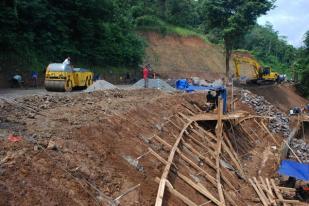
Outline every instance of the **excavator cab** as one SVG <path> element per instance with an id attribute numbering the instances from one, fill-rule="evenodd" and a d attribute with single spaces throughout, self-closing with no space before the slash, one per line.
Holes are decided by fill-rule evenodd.
<path id="1" fill-rule="evenodd" d="M 271 67 L 267 66 L 264 67 L 259 64 L 255 59 L 251 57 L 239 56 L 234 56 L 233 61 L 234 61 L 235 69 L 235 73 L 237 78 L 240 78 L 240 66 L 243 62 L 244 63 L 251 65 L 253 67 L 254 73 L 252 77 L 249 77 L 248 83 L 249 82 L 251 82 L 259 84 L 270 84 L 278 82 L 279 74 L 280 73 L 274 72 L 273 72 Z"/>

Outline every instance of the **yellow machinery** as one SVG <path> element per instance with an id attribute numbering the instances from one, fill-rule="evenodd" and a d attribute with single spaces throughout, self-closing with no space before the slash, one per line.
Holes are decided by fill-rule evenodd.
<path id="1" fill-rule="evenodd" d="M 254 74 L 251 78 L 250 80 L 255 83 L 261 84 L 264 83 L 274 83 L 278 81 L 279 81 L 279 73 L 275 72 L 272 72 L 272 71 L 271 67 L 264 67 L 259 64 L 255 59 L 249 57 L 243 56 L 235 56 L 234 55 L 233 60 L 235 67 L 235 74 L 237 78 L 240 78 L 240 67 L 241 63 L 246 63 L 252 66 L 254 70 Z"/>
<path id="2" fill-rule="evenodd" d="M 45 79 L 45 87 L 47 91 L 54 91 L 69 92 L 73 90 L 71 89 L 82 88 L 86 88 L 92 85 L 93 75 L 93 73 L 85 69 L 75 68 L 74 68 L 70 65 L 58 63 L 51 63 L 53 64 L 49 64 L 46 70 Z"/>

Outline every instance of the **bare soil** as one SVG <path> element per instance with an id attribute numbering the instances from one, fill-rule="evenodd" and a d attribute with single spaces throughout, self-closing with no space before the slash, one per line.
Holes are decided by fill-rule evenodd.
<path id="1" fill-rule="evenodd" d="M 246 87 L 247 89 L 256 94 L 260 96 L 264 96 L 266 100 L 267 100 L 272 104 L 282 111 L 282 112 L 289 113 L 289 110 L 294 107 L 298 107 L 303 108 L 307 103 L 308 105 L 309 101 L 298 94 L 294 86 L 287 84 L 283 84 L 282 85 L 278 85 L 256 86 L 250 86 Z"/>
<path id="2" fill-rule="evenodd" d="M 169 123 L 168 119 L 179 112 L 187 114 L 187 108 L 195 109 L 193 104 L 203 107 L 205 100 L 205 94 L 164 93 L 157 90 L 112 90 L 89 93 L 79 93 L 64 95 L 55 95 L 51 94 L 27 96 L 16 98 L 13 102 L 0 101 L 0 205 L 108 205 L 109 199 L 114 199 L 134 186 L 141 184 L 140 188 L 123 197 L 119 200 L 120 205 L 154 205 L 158 185 L 154 180 L 162 175 L 163 165 L 147 152 L 151 138 L 155 133 L 171 144 L 176 140 L 172 136 L 178 134 L 179 130 Z M 277 166 L 278 149 L 272 149 L 273 144 L 267 135 L 263 134 L 250 120 L 246 127 L 255 132 L 259 138 L 249 146 L 245 134 L 237 130 L 229 132 L 232 143 L 241 159 L 242 165 L 248 177 L 256 176 L 275 177 Z M 238 179 L 235 174 L 228 177 L 236 188 L 236 192 L 230 191 L 230 195 L 234 198 L 238 205 L 259 205 L 252 201 L 257 198 L 251 186 L 243 180 Z M 180 192 L 187 195 L 195 202 L 201 204 L 205 203 L 205 199 L 182 182 L 170 175 L 171 181 Z M 164 205 L 184 205 L 181 201 L 169 193 L 164 196 Z M 7 140 L 8 134 L 15 134 L 23 137 L 22 141 L 13 143 Z M 137 168 L 125 159 L 129 158 L 134 159 L 141 157 Z M 237 108 L 255 114 L 245 105 L 238 103 Z M 167 150 L 161 154 L 166 159 L 169 152 Z M 185 171 L 187 167 L 180 167 L 180 171 Z M 176 124 L 181 125 L 182 121 L 177 120 Z M 204 166 L 205 170 L 211 173 L 210 169 Z M 215 124 L 211 124 L 206 126 L 210 128 Z M 174 161 L 181 161 L 177 157 Z M 210 191 L 215 189 L 210 187 Z"/>

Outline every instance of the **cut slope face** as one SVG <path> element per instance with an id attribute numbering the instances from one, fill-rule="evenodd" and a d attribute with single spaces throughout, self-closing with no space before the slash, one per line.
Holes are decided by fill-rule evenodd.
<path id="1" fill-rule="evenodd" d="M 145 64 L 150 63 L 155 71 L 156 71 L 164 77 L 173 78 L 179 78 L 197 76 L 210 80 L 218 79 L 225 74 L 225 58 L 224 49 L 220 46 L 205 42 L 204 40 L 198 37 L 182 37 L 174 35 L 168 35 L 164 36 L 154 32 L 147 32 L 142 34 L 146 38 L 148 45 L 146 52 Z M 240 68 L 240 75 L 243 77 L 247 77 L 251 78 L 255 73 L 252 65 L 245 63 L 241 63 Z M 230 65 L 230 72 L 235 74 L 235 65 L 231 56 Z M 251 53 L 245 52 L 237 52 L 238 55 L 245 56 L 251 56 Z"/>
<path id="2" fill-rule="evenodd" d="M 268 86 L 255 86 L 247 87 L 247 89 L 256 94 L 262 96 L 272 104 L 282 111 L 288 113 L 289 109 L 293 108 L 294 107 L 302 107 L 307 104 L 308 104 L 309 101 L 297 94 L 296 90 L 293 86 L 287 85 L 272 85 Z"/>
<path id="3" fill-rule="evenodd" d="M 223 49 L 218 46 L 212 45 L 197 37 L 193 37 L 163 36 L 153 32 L 143 33 L 148 43 L 148 47 L 146 49 L 146 56 L 145 63 L 150 63 L 156 71 L 162 75 L 181 77 L 181 76 L 194 75 L 210 79 L 215 79 L 225 72 L 225 62 Z"/>

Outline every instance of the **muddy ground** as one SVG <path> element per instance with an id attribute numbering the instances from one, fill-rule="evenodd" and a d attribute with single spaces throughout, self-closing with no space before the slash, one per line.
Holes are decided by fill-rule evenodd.
<path id="1" fill-rule="evenodd" d="M 91 93 L 60 95 L 47 94 L 19 97 L 13 101 L 0 101 L 0 205 L 107 205 L 110 200 L 115 198 L 127 191 L 134 186 L 140 184 L 139 188 L 119 199 L 120 205 L 154 205 L 158 184 L 154 181 L 155 177 L 161 177 L 163 165 L 146 152 L 149 146 L 147 141 L 156 133 L 164 138 L 180 132 L 167 121 L 178 112 L 188 113 L 186 107 L 195 110 L 193 104 L 199 105 L 202 109 L 205 102 L 205 94 L 197 94 L 165 93 L 155 90 L 113 90 Z M 253 147 L 240 148 L 239 152 L 245 172 L 249 176 L 276 177 L 276 173 L 278 157 L 278 149 L 272 149 L 273 144 L 268 138 L 257 140 Z M 233 195 L 239 199 L 239 205 L 259 205 L 253 202 L 256 197 L 251 187 L 245 181 L 236 179 L 239 190 Z M 202 205 L 203 201 L 192 189 L 183 187 L 183 183 L 176 182 L 183 192 Z M 184 205 L 181 201 L 167 193 L 165 200 L 165 205 Z M 7 138 L 11 133 L 22 137 L 21 141 L 13 143 Z M 236 108 L 253 113 L 247 106 L 239 103 Z M 128 160 L 133 160 L 140 157 L 138 167 L 132 166 Z M 244 134 L 238 133 L 236 141 L 239 145 Z M 257 134 L 262 136 L 256 128 L 248 123 Z M 167 141 L 172 144 L 170 137 Z"/>

